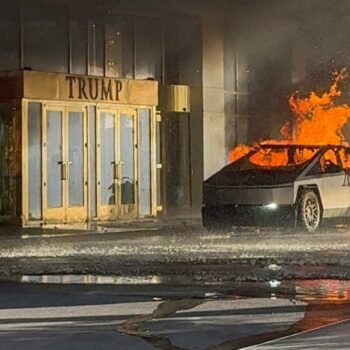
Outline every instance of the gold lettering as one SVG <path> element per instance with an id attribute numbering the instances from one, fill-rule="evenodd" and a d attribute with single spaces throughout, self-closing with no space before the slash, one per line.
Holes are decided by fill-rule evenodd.
<path id="1" fill-rule="evenodd" d="M 97 78 L 93 78 L 95 79 L 89 78 L 88 77 L 89 91 L 89 95 L 92 100 L 96 100 L 98 96 L 99 92 L 99 83 L 98 85 L 99 79 Z M 94 85 L 94 89 L 93 86 L 93 80 L 95 84 Z"/>
<path id="2" fill-rule="evenodd" d="M 105 79 L 102 79 L 102 85 L 101 96 L 101 100 L 112 100 L 112 84 L 110 79 L 109 78 L 107 85 Z"/>
<path id="3" fill-rule="evenodd" d="M 67 94 L 69 99 L 91 100 L 112 101 L 120 101 L 121 98 L 125 97 L 121 95 L 121 91 L 125 88 L 123 81 L 118 79 L 98 78 L 78 76 L 66 75 L 65 78 L 66 85 L 68 85 L 65 90 Z"/>
<path id="4" fill-rule="evenodd" d="M 86 84 L 85 79 L 81 77 L 78 77 L 79 96 L 78 98 L 81 99 L 83 98 L 88 99 L 88 95 L 87 97 L 85 89 Z"/>
<path id="5" fill-rule="evenodd" d="M 118 101 L 119 101 L 119 94 L 122 89 L 123 86 L 121 81 L 119 80 L 115 80 L 116 89 L 116 93 L 115 100 Z"/>
<path id="6" fill-rule="evenodd" d="M 76 77 L 72 76 L 66 76 L 66 81 L 70 82 L 69 83 L 69 98 L 74 98 L 73 89 L 73 82 L 77 81 L 76 80 Z"/>

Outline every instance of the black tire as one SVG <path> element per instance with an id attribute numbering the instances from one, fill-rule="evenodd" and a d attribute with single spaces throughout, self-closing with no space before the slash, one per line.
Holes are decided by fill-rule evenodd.
<path id="1" fill-rule="evenodd" d="M 306 230 L 311 233 L 315 232 L 319 229 L 322 219 L 322 209 L 320 201 L 318 195 L 312 190 L 304 190 L 301 195 L 298 208 L 298 216 L 300 225 Z"/>

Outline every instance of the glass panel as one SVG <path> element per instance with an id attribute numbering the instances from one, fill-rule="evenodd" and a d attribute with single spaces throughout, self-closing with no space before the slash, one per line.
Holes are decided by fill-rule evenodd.
<path id="1" fill-rule="evenodd" d="M 89 74 L 94 75 L 103 75 L 104 71 L 104 32 L 103 17 L 97 16 L 90 16 L 89 20 L 88 33 L 88 37 L 89 43 L 88 41 L 89 53 Z"/>
<path id="2" fill-rule="evenodd" d="M 114 76 L 128 78 L 133 78 L 133 39 L 132 20 L 124 15 L 122 17 L 114 16 L 109 18 L 105 28 L 106 34 L 106 76 Z"/>
<path id="3" fill-rule="evenodd" d="M 174 113 L 167 116 L 166 124 L 166 149 L 165 151 L 167 156 L 166 167 L 166 181 L 167 191 L 166 195 L 168 208 L 175 207 L 190 207 L 190 141 L 189 118 L 188 114 L 183 113 L 179 114 Z"/>
<path id="4" fill-rule="evenodd" d="M 229 30 L 229 28 L 225 28 L 224 35 L 223 34 L 224 40 L 224 85 L 226 91 L 236 91 L 237 89 L 236 83 L 237 79 L 237 63 L 236 50 L 235 52 L 236 47 L 236 43 L 233 35 L 233 31 Z"/>
<path id="5" fill-rule="evenodd" d="M 20 11 L 19 9 L 18 2 L 13 0 L 2 0 L 0 3 L 0 69 L 3 70 L 20 69 L 19 54 L 20 31 L 19 18 Z"/>
<path id="6" fill-rule="evenodd" d="M 57 208 L 62 207 L 62 188 L 61 173 L 62 151 L 62 112 L 58 111 L 47 111 L 47 206 L 50 208 Z"/>
<path id="7" fill-rule="evenodd" d="M 82 15 L 77 14 L 79 13 L 73 13 L 71 20 L 71 73 L 80 74 L 87 74 L 87 33 L 86 18 Z M 81 8 L 79 10 L 77 9 L 73 12 L 82 12 Z"/>
<path id="8" fill-rule="evenodd" d="M 69 206 L 84 206 L 84 133 L 83 112 L 68 112 L 68 140 L 69 174 L 68 180 L 69 192 Z"/>
<path id="9" fill-rule="evenodd" d="M 161 121 L 157 121 L 156 126 L 156 162 L 157 164 L 161 164 L 162 162 L 162 155 L 161 150 L 162 144 L 161 135 L 162 137 L 161 126 Z"/>
<path id="10" fill-rule="evenodd" d="M 132 116 L 125 114 L 121 114 L 120 119 L 120 147 L 121 169 L 121 204 L 135 204 L 134 191 L 134 138 L 134 124 Z"/>
<path id="11" fill-rule="evenodd" d="M 224 95 L 225 107 L 224 105 L 225 117 L 225 130 L 228 130 L 225 134 L 225 139 L 226 151 L 229 152 L 237 143 L 237 129 L 236 131 L 237 125 L 236 126 L 237 118 L 237 96 L 233 94 L 229 93 L 225 93 Z"/>
<path id="12" fill-rule="evenodd" d="M 163 22 L 164 26 L 164 72 L 165 76 L 163 78 L 165 84 L 182 84 L 194 86 L 200 86 L 202 83 L 202 44 L 201 40 L 195 40 L 192 38 L 200 38 L 202 37 L 200 20 L 192 16 L 182 14 L 169 17 Z"/>
<path id="13" fill-rule="evenodd" d="M 140 215 L 150 215 L 151 211 L 151 170 L 150 147 L 150 109 L 139 109 L 139 142 L 140 176 L 139 182 L 140 190 L 139 211 Z"/>
<path id="14" fill-rule="evenodd" d="M 31 69 L 64 73 L 68 71 L 68 25 L 67 20 L 68 16 L 64 6 L 56 3 L 41 1 L 29 1 L 23 1 L 24 11 L 23 17 L 24 27 L 23 31 L 24 35 L 24 66 Z"/>
<path id="15" fill-rule="evenodd" d="M 157 206 L 162 206 L 162 169 L 157 169 L 156 175 L 157 189 Z"/>
<path id="16" fill-rule="evenodd" d="M 41 219 L 41 148 L 41 103 L 29 103 L 28 106 L 28 213 L 29 219 Z"/>
<path id="17" fill-rule="evenodd" d="M 162 164 L 162 126 L 161 121 L 157 121 L 156 126 L 156 163 L 158 164 Z M 162 206 L 162 192 L 163 188 L 162 177 L 162 168 L 157 168 L 156 177 L 156 184 L 157 202 L 157 206 Z"/>
<path id="18" fill-rule="evenodd" d="M 89 189 L 90 211 L 90 218 L 96 217 L 96 128 L 96 124 L 95 120 L 96 116 L 96 108 L 93 106 L 89 106 L 88 114 L 89 116 L 89 138 L 88 136 L 89 142 Z"/>
<path id="19" fill-rule="evenodd" d="M 239 144 L 244 143 L 242 144 L 248 143 L 248 133 L 249 117 L 244 117 L 246 116 L 240 117 L 240 116 L 236 119 L 237 127 L 237 143 Z"/>
<path id="20" fill-rule="evenodd" d="M 101 205 L 111 205 L 116 203 L 115 196 L 114 172 L 115 156 L 115 119 L 113 113 L 101 113 L 100 120 L 100 135 L 101 143 L 100 147 L 101 167 L 101 182 L 100 186 L 101 190 Z"/>
<path id="21" fill-rule="evenodd" d="M 136 79 L 151 79 L 160 80 L 161 78 L 161 29 L 161 23 L 154 19 L 137 18 L 135 30 L 136 34 L 135 44 L 136 46 Z"/>

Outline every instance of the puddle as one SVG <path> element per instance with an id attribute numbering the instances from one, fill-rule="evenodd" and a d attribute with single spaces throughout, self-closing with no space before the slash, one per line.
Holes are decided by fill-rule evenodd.
<path id="1" fill-rule="evenodd" d="M 300 299 L 307 301 L 314 301 L 318 300 L 329 301 L 350 301 L 350 281 L 328 280 L 316 280 L 314 281 L 298 281 L 295 285 L 295 290 L 296 296 Z"/>
<path id="2" fill-rule="evenodd" d="M 245 297 L 252 298 L 256 297 L 279 298 L 288 298 L 309 303 L 314 302 L 350 302 L 350 281 L 336 280 L 272 280 L 265 282 L 238 282 L 229 284 L 209 285 L 204 283 L 208 288 L 222 290 L 229 297 Z M 183 276 L 175 277 L 171 277 L 158 275 L 134 276 L 117 276 L 69 274 L 65 275 L 50 275 L 24 275 L 11 279 L 22 283 L 45 284 L 69 284 L 96 285 L 152 285 L 196 287 L 204 284 L 199 283 L 192 278 Z"/>
<path id="3" fill-rule="evenodd" d="M 45 284 L 76 284 L 99 285 L 153 285 L 162 284 L 166 283 L 166 279 L 156 275 L 146 276 L 113 276 L 91 275 L 24 275 L 16 279 L 22 283 Z"/>
<path id="4" fill-rule="evenodd" d="M 289 299 L 292 303 L 289 307 L 292 311 L 293 305 L 298 305 L 298 301 L 306 302 L 304 317 L 286 330 L 240 338 L 223 344 L 223 348 L 238 349 L 293 334 L 314 329 L 341 321 L 350 319 L 350 281 L 334 280 L 271 280 L 266 282 L 237 282 L 232 284 L 203 286 L 209 290 L 202 294 L 201 299 L 229 299 L 256 298 Z M 198 285 L 192 279 L 180 277 L 176 278 L 157 275 L 139 276 L 113 276 L 91 275 L 72 275 L 24 275 L 17 278 L 18 282 L 30 284 L 99 285 L 123 285 L 144 286 L 151 285 L 167 287 L 172 291 L 174 286 L 192 288 L 192 293 Z M 170 301 L 169 297 L 162 298 L 155 292 L 152 296 L 153 301 Z M 176 296 L 180 301 L 186 298 L 180 294 Z M 153 338 L 148 336 L 146 341 L 150 342 Z M 271 266 L 271 269 L 277 269 L 277 266 Z M 161 290 L 157 287 L 153 292 Z"/>
<path id="5" fill-rule="evenodd" d="M 297 280 L 287 281 L 271 280 L 266 283 L 266 287 L 270 289 L 271 295 L 282 298 L 287 297 L 306 302 L 344 302 L 348 301 L 350 304 L 350 281 L 336 280 Z"/>

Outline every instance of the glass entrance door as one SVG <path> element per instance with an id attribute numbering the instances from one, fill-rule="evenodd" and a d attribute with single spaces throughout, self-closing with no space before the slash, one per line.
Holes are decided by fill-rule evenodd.
<path id="1" fill-rule="evenodd" d="M 99 220 L 128 219 L 132 219 L 137 217 L 137 173 L 136 150 L 137 146 L 136 119 L 136 112 L 133 110 L 106 110 L 100 109 L 97 118 L 97 183 L 98 187 L 97 194 L 97 214 Z"/>
<path id="2" fill-rule="evenodd" d="M 43 218 L 44 222 L 58 222 L 62 223 L 77 222 L 87 221 L 87 179 L 86 158 L 87 154 L 86 133 L 86 114 L 84 108 L 80 108 L 74 109 L 66 107 L 52 106 L 48 105 L 43 108 L 42 142 L 43 156 L 42 184 L 43 186 Z"/>

